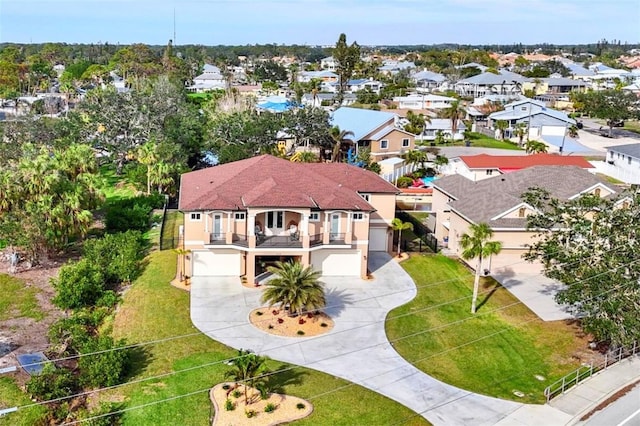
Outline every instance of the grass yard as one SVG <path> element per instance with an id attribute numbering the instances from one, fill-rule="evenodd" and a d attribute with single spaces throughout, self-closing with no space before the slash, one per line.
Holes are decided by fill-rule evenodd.
<path id="1" fill-rule="evenodd" d="M 184 214 L 176 210 L 168 210 L 166 215 L 166 219 L 163 225 L 162 236 L 163 240 L 162 249 L 172 249 L 177 248 L 178 244 L 179 232 L 179 228 L 184 222 Z"/>
<path id="2" fill-rule="evenodd" d="M 40 308 L 36 296 L 39 290 L 33 287 L 27 287 L 23 281 L 8 275 L 0 274 L 0 321 L 2 321 L 14 318 L 25 317 L 32 318 L 38 321 L 44 319 L 44 314 Z"/>
<path id="3" fill-rule="evenodd" d="M 116 337 L 125 338 L 132 343 L 197 332 L 189 319 L 189 294 L 167 284 L 175 276 L 176 254 L 170 250 L 152 253 L 148 259 L 149 263 L 143 274 L 126 293 L 122 304 L 111 324 Z M 311 400 L 315 408 L 313 416 L 295 423 L 302 425 L 392 424 L 406 418 L 406 425 L 426 425 L 426 421 L 405 407 L 378 394 L 329 375 L 296 366 L 291 370 L 276 376 L 274 384 L 286 393 Z M 224 380 L 224 373 L 230 368 L 219 363 L 202 368 L 124 387 L 100 394 L 101 401 L 124 401 L 131 407 L 201 390 L 195 395 L 126 412 L 124 419 L 124 425 L 209 425 L 212 408 L 206 390 Z M 137 365 L 132 378 L 137 379 L 222 361 L 236 355 L 236 351 L 199 334 L 189 337 L 144 347 L 136 353 Z M 272 361 L 268 364 L 272 371 L 286 367 L 282 362 Z"/>
<path id="4" fill-rule="evenodd" d="M 469 138 L 472 147 L 491 148 L 497 149 L 520 150 L 524 150 L 516 145 L 516 144 L 507 140 L 498 140 L 480 133 L 471 132 Z M 465 146 L 465 142 L 461 140 L 457 140 L 452 143 L 450 141 L 443 144 L 440 144 L 436 146 L 439 146 L 445 147 L 450 146 Z"/>
<path id="5" fill-rule="evenodd" d="M 8 377 L 0 377 L 0 395 L 1 397 L 0 408 L 6 408 L 25 405 L 32 402 L 24 392 L 17 386 L 12 378 Z M 31 426 L 38 423 L 46 411 L 44 407 L 40 406 L 36 406 L 28 409 L 20 410 L 18 412 L 9 414 L 4 417 L 0 417 L 0 425 L 13 426 Z"/>
<path id="6" fill-rule="evenodd" d="M 470 308 L 473 283 L 473 275 L 459 261 L 440 255 L 415 255 L 401 264 L 418 286 L 418 294 L 413 301 L 390 312 L 387 318 L 386 331 L 396 350 L 406 359 L 424 372 L 445 382 L 481 394 L 528 403 L 544 403 L 543 389 L 555 380 L 580 366 L 579 354 L 588 344 L 578 327 L 562 322 L 543 322 L 522 304 L 515 304 L 518 300 L 491 278 L 482 279 L 478 301 L 479 308 L 475 319 L 464 320 L 471 317 Z M 514 395 L 514 391 L 524 392 L 522 399 Z M 537 379 L 536 375 L 544 377 L 542 381 Z"/>
<path id="7" fill-rule="evenodd" d="M 117 176 L 115 170 L 112 166 L 100 166 L 99 179 L 100 189 L 107 200 L 113 200 L 129 198 L 135 197 L 138 191 L 137 191 L 133 184 L 127 182 L 123 176 Z"/>

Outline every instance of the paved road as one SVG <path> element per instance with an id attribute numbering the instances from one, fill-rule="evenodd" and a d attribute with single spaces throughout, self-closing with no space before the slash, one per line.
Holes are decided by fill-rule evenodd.
<path id="1" fill-rule="evenodd" d="M 592 416 L 585 422 L 580 424 L 587 426 L 640 426 L 640 384 L 634 387 L 631 391 Z"/>
<path id="2" fill-rule="evenodd" d="M 403 404 L 436 425 L 494 425 L 522 406 L 517 403 L 475 394 L 438 381 L 417 369 L 398 354 L 387 339 L 384 327 L 386 315 L 392 309 L 413 299 L 417 291 L 411 278 L 389 255 L 382 253 L 371 253 L 369 258 L 374 280 L 366 281 L 351 277 L 323 277 L 327 290 L 327 313 L 335 320 L 335 326 L 327 335 L 305 338 L 287 338 L 268 335 L 249 324 L 247 318 L 250 311 L 259 306 L 260 289 L 242 287 L 237 277 L 193 277 L 191 289 L 191 319 L 195 326 L 213 339 L 236 348 L 248 348 L 275 359 L 319 370 L 364 386 Z"/>

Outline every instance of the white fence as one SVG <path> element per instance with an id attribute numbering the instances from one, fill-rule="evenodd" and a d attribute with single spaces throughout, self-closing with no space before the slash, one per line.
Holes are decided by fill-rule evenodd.
<path id="1" fill-rule="evenodd" d="M 393 173 L 381 173 L 380 176 L 387 181 L 391 183 L 395 184 L 398 178 L 412 172 L 418 168 L 415 164 L 407 164 L 397 169 L 395 169 Z"/>
<path id="2" fill-rule="evenodd" d="M 601 173 L 614 178 L 623 182 L 630 184 L 640 184 L 640 170 L 631 170 L 616 166 L 603 161 L 589 161 L 595 167 L 597 172 Z"/>

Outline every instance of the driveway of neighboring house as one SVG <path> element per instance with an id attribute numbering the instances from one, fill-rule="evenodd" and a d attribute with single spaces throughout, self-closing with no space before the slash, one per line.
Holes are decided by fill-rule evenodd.
<path id="1" fill-rule="evenodd" d="M 386 315 L 392 309 L 413 299 L 416 293 L 415 284 L 405 271 L 385 253 L 370 253 L 369 260 L 374 280 L 367 281 L 352 277 L 323 277 L 327 291 L 327 312 L 335 322 L 335 326 L 327 335 L 305 338 L 289 338 L 267 335 L 248 323 L 249 312 L 259 306 L 260 289 L 242 287 L 237 277 L 201 277 L 192 279 L 191 298 L 191 318 L 195 326 L 213 339 L 233 347 L 249 349 L 278 360 L 319 370 L 348 380 L 380 393 L 405 405 L 437 425 L 493 425 L 524 405 L 472 393 L 443 383 L 418 370 L 399 355 L 388 341 L 384 329 Z"/>
<path id="2" fill-rule="evenodd" d="M 554 321 L 574 318 L 574 316 L 567 311 L 565 306 L 559 304 L 554 300 L 555 295 L 559 289 L 563 288 L 563 284 L 547 277 L 542 274 L 542 266 L 524 262 L 507 267 L 499 268 L 492 272 L 491 276 L 499 282 L 513 294 L 517 298 L 544 321 Z"/>

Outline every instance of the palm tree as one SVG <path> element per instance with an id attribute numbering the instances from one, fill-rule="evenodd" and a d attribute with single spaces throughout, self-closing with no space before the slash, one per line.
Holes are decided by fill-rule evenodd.
<path id="1" fill-rule="evenodd" d="M 401 255 L 401 235 L 403 230 L 413 230 L 414 228 L 412 222 L 404 222 L 398 218 L 394 218 L 391 223 L 392 228 L 394 231 L 398 231 L 398 243 L 397 247 L 398 249 L 397 256 L 400 257 Z"/>
<path id="2" fill-rule="evenodd" d="M 296 153 L 289 160 L 293 162 L 314 163 L 318 161 L 318 157 L 315 152 L 309 151 L 300 151 Z"/>
<path id="3" fill-rule="evenodd" d="M 475 269 L 475 275 L 471 311 L 474 315 L 476 311 L 476 304 L 478 293 L 480 273 L 482 268 L 482 264 L 483 258 L 488 257 L 494 254 L 498 254 L 502 248 L 502 244 L 497 241 L 489 241 L 493 234 L 493 232 L 489 225 L 484 223 L 470 225 L 470 233 L 463 234 L 460 240 L 460 244 L 463 249 L 462 258 L 466 260 L 477 258 L 477 265 Z"/>
<path id="4" fill-rule="evenodd" d="M 231 359 L 230 362 L 233 367 L 233 369 L 226 372 L 225 376 L 232 378 L 237 384 L 243 381 L 244 387 L 245 405 L 249 404 L 248 395 L 248 386 L 254 387 L 254 384 L 257 378 L 268 372 L 266 364 L 266 358 L 258 355 L 249 350 L 239 349 L 237 357 Z"/>
<path id="5" fill-rule="evenodd" d="M 545 153 L 546 153 L 548 149 L 546 144 L 542 142 L 534 140 L 530 140 L 526 142 L 524 146 L 526 153 L 530 154 Z"/>
<path id="6" fill-rule="evenodd" d="M 335 126 L 330 129 L 329 133 L 334 145 L 332 153 L 332 162 L 338 162 L 340 156 L 342 144 L 344 141 L 348 140 L 348 136 L 354 137 L 355 136 L 354 132 L 345 130 L 340 130 L 339 126 Z"/>
<path id="7" fill-rule="evenodd" d="M 434 161 L 434 163 L 439 174 L 441 170 L 441 167 L 448 164 L 449 162 L 447 157 L 443 155 L 437 155 Z"/>
<path id="8" fill-rule="evenodd" d="M 571 138 L 577 138 L 578 136 L 578 127 L 574 124 L 570 126 L 567 128 L 568 134 Z"/>
<path id="9" fill-rule="evenodd" d="M 138 162 L 142 164 L 147 166 L 147 189 L 146 194 L 150 196 L 151 190 L 151 179 L 152 169 L 155 164 L 158 160 L 157 150 L 157 146 L 154 142 L 150 141 L 148 142 L 138 148 L 136 155 Z"/>
<path id="10" fill-rule="evenodd" d="M 503 141 L 505 137 L 505 132 L 508 127 L 509 127 L 509 123 L 505 120 L 497 120 L 495 123 L 495 127 L 500 133 L 500 137 Z"/>
<path id="11" fill-rule="evenodd" d="M 299 315 L 304 311 L 313 311 L 323 308 L 326 304 L 324 285 L 319 281 L 320 271 L 314 271 L 311 266 L 304 267 L 300 262 L 282 262 L 278 261 L 274 266 L 269 266 L 266 270 L 276 276 L 267 282 L 261 299 L 263 303 L 269 303 L 269 306 L 279 305 L 282 309 L 288 309 L 289 314 Z"/>
<path id="12" fill-rule="evenodd" d="M 416 149 L 405 152 L 402 157 L 408 164 L 416 166 L 413 168 L 419 168 L 417 167 L 425 168 L 424 164 L 427 160 L 427 152 L 421 150 Z"/>
<path id="13" fill-rule="evenodd" d="M 515 128 L 514 133 L 518 138 L 519 142 L 518 141 L 519 146 L 522 146 L 524 137 L 527 133 L 527 124 L 525 123 L 518 123 Z"/>
<path id="14" fill-rule="evenodd" d="M 451 102 L 451 105 L 447 108 L 442 110 L 441 115 L 442 118 L 446 118 L 451 120 L 452 140 L 455 136 L 458 128 L 458 120 L 462 119 L 466 114 L 464 107 L 459 100 Z"/>
<path id="15" fill-rule="evenodd" d="M 182 248 L 177 248 L 173 250 L 179 256 L 178 261 L 178 270 L 179 270 L 178 274 L 180 282 L 183 282 L 185 279 L 185 275 L 186 267 L 185 263 L 186 261 L 186 257 L 190 252 L 191 254 L 191 250 L 186 249 Z"/>

